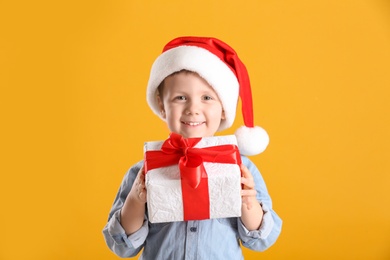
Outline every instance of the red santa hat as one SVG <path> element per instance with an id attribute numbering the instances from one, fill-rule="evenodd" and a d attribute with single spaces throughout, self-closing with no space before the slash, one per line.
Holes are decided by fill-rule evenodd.
<path id="1" fill-rule="evenodd" d="M 242 113 L 245 126 L 238 128 L 235 133 L 240 151 L 243 155 L 254 155 L 263 152 L 266 148 L 269 142 L 269 137 L 265 130 L 260 127 L 254 125 L 252 97 L 249 76 L 245 66 L 241 61 L 236 53 L 230 46 L 218 39 L 209 37 L 180 37 L 171 41 L 165 46 L 161 55 L 157 57 L 152 66 L 147 88 L 147 101 L 154 113 L 164 120 L 161 115 L 157 99 L 157 88 L 164 79 L 173 73 L 183 70 L 195 72 L 209 83 L 213 87 L 220 99 L 224 110 L 226 119 L 222 120 L 219 130 L 223 130 L 229 128 L 233 123 L 235 118 L 238 99 L 240 96 L 242 107 Z"/>

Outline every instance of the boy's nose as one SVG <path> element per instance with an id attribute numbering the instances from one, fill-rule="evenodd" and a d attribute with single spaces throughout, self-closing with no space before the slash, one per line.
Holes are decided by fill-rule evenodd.
<path id="1" fill-rule="evenodd" d="M 195 110 L 191 109 L 187 109 L 185 112 L 186 115 L 197 115 L 200 113 Z"/>
<path id="2" fill-rule="evenodd" d="M 186 115 L 198 115 L 199 113 L 199 106 L 193 102 L 189 103 L 185 111 Z"/>

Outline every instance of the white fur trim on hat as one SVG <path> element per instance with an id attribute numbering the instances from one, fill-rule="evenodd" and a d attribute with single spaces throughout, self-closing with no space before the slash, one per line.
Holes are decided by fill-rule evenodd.
<path id="1" fill-rule="evenodd" d="M 209 83 L 213 87 L 220 99 L 223 107 L 226 119 L 222 121 L 219 130 L 223 130 L 228 128 L 234 123 L 239 92 L 239 84 L 235 75 L 231 69 L 220 59 L 215 55 L 203 48 L 194 46 L 180 46 L 163 52 L 155 61 L 152 66 L 147 88 L 147 101 L 154 113 L 164 120 L 161 115 L 159 106 L 157 100 L 157 89 L 161 82 L 168 76 L 175 72 L 186 70 L 195 72 Z"/>
<path id="2" fill-rule="evenodd" d="M 265 150 L 269 143 L 269 137 L 266 131 L 262 128 L 258 126 L 252 127 L 241 126 L 237 129 L 235 133 L 237 140 L 239 150 L 241 154 L 249 156 L 254 155 L 261 153 Z"/>

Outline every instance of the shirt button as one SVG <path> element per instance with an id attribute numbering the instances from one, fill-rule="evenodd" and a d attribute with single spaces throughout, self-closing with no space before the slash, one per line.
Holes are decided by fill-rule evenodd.
<path id="1" fill-rule="evenodd" d="M 192 232 L 196 232 L 197 230 L 197 228 L 195 227 L 191 227 L 190 230 Z"/>

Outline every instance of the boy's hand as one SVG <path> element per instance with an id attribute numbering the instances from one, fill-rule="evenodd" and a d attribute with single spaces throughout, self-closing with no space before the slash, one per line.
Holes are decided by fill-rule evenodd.
<path id="1" fill-rule="evenodd" d="M 125 201 L 120 213 L 121 214 L 120 219 L 121 224 L 125 230 L 126 234 L 128 235 L 132 234 L 138 230 L 142 227 L 144 221 L 145 209 L 146 198 L 145 177 L 145 172 L 143 165 L 137 174 L 131 189 Z"/>
<path id="2" fill-rule="evenodd" d="M 147 197 L 147 193 L 145 183 L 145 173 L 144 166 L 142 166 L 138 173 L 136 178 L 133 184 L 132 188 L 130 192 L 132 199 L 140 203 L 146 203 Z"/>
<path id="3" fill-rule="evenodd" d="M 254 203 L 258 203 L 256 199 L 256 195 L 257 193 L 255 189 L 255 185 L 252 174 L 250 172 L 247 167 L 243 164 L 241 164 L 240 169 L 241 169 L 242 177 L 241 176 L 242 189 L 241 193 L 243 206 L 246 206 L 249 211 L 252 207 L 253 207 Z"/>

